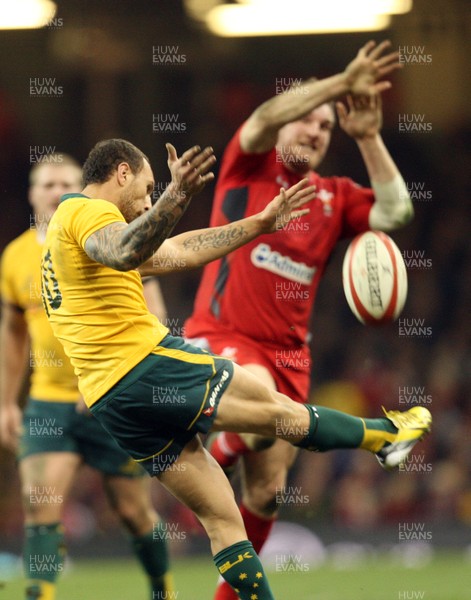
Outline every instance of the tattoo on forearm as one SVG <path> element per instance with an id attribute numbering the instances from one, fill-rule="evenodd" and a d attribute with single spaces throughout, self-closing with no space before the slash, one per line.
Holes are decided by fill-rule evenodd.
<path id="1" fill-rule="evenodd" d="M 184 197 L 167 189 L 152 208 L 126 226 L 120 223 L 108 226 L 92 234 L 86 241 L 85 248 L 88 255 L 95 260 L 112 268 L 123 271 L 130 270 L 139 266 L 152 255 L 169 235 L 185 211 L 191 199 L 191 195 Z"/>
<path id="2" fill-rule="evenodd" d="M 204 249 L 227 247 L 242 240 L 246 236 L 246 231 L 243 226 L 233 226 L 229 227 L 218 227 L 211 231 L 204 233 L 194 235 L 186 239 L 183 243 L 184 250 L 191 250 L 197 252 Z"/>

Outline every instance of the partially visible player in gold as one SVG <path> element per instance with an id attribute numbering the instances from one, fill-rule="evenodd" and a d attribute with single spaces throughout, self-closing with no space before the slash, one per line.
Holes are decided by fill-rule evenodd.
<path id="1" fill-rule="evenodd" d="M 1 275 L 2 313 L 0 332 L 1 359 L 0 364 L 1 388 L 0 440 L 4 446 L 19 454 L 25 521 L 24 565 L 28 581 L 26 595 L 28 599 L 52 600 L 55 596 L 57 576 L 63 569 L 65 551 L 63 529 L 61 524 L 63 508 L 79 466 L 84 462 L 101 471 L 106 491 L 111 504 L 131 536 L 134 549 L 151 582 L 151 598 L 164 598 L 171 592 L 165 535 L 160 536 L 160 520 L 150 502 L 150 480 L 142 469 L 123 451 L 90 414 L 80 397 L 74 370 L 64 352 L 61 343 L 54 337 L 41 300 L 40 266 L 42 249 L 49 221 L 56 209 L 63 194 L 81 189 L 81 168 L 75 160 L 63 154 L 48 155 L 31 170 L 29 198 L 33 210 L 32 227 L 8 245 L 2 256 Z M 144 293 L 149 309 L 161 319 L 165 319 L 165 309 L 157 279 L 151 278 L 144 284 Z M 28 364 L 31 370 L 29 400 L 23 416 L 19 406 L 22 385 Z"/>

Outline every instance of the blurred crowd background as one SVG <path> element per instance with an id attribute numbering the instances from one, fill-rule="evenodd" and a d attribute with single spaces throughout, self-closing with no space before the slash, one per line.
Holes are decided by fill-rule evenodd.
<path id="1" fill-rule="evenodd" d="M 58 1 L 61 25 L 32 31 L 2 31 L 0 38 L 0 165 L 1 169 L 0 224 L 0 249 L 29 226 L 26 179 L 34 156 L 47 146 L 84 160 L 91 146 L 102 137 L 125 137 L 151 156 L 159 193 L 168 180 L 164 142 L 172 141 L 180 152 L 195 143 L 213 145 L 219 158 L 234 131 L 258 104 L 276 93 L 276 78 L 325 76 L 341 71 L 367 39 L 391 39 L 394 47 L 419 46 L 431 60 L 426 64 L 410 64 L 393 76 L 393 89 L 384 94 L 384 138 L 413 194 L 416 215 L 413 223 L 393 236 L 409 264 L 409 296 L 400 321 L 381 328 L 363 327 L 350 313 L 341 287 L 341 265 L 347 242 L 338 247 L 321 285 L 312 325 L 313 401 L 360 414 L 379 415 L 382 405 L 403 410 L 415 403 L 424 403 L 434 412 L 434 433 L 421 443 L 402 471 L 387 475 L 367 453 L 302 454 L 292 474 L 288 490 L 279 493 L 282 516 L 331 537 L 346 535 L 372 536 L 384 528 L 391 541 L 397 541 L 398 523 L 422 522 L 437 543 L 466 544 L 471 530 L 471 317 L 471 123 L 469 61 L 471 50 L 471 5 L 465 0 L 415 0 L 412 12 L 394 19 L 391 30 L 373 33 L 230 39 L 218 38 L 193 25 L 179 0 L 65 1 Z M 85 468 L 77 481 L 64 518 L 72 542 L 78 547 L 120 535 L 95 473 Z M 16 464 L 11 454 L 0 451 L 0 537 L 6 548 L 18 550 L 22 538 L 22 514 Z M 161 280 L 173 333 L 184 334 L 184 319 L 189 315 L 201 272 L 171 275 Z M 356 144 L 337 128 L 327 158 L 319 171 L 324 175 L 347 175 L 363 185 L 369 184 Z M 180 522 L 189 533 L 186 548 L 204 537 L 201 528 L 155 482 L 153 492 L 156 504 L 167 519 Z M 209 187 L 195 200 L 177 230 L 207 226 L 213 188 Z M 52 77 L 64 93 L 55 97 L 31 97 L 30 79 Z M 182 59 L 177 65 L 152 64 L 158 46 L 177 46 Z M 401 132 L 400 115 L 420 115 L 431 126 L 427 132 Z M 179 127 L 168 133 L 153 132 L 153 115 L 175 115 Z"/>

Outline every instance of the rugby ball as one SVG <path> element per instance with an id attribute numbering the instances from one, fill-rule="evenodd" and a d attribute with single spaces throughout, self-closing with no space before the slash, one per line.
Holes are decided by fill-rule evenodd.
<path id="1" fill-rule="evenodd" d="M 395 320 L 401 312 L 407 297 L 407 273 L 403 258 L 398 248 L 392 239 L 384 233 L 379 231 L 369 231 L 354 237 L 347 250 L 343 263 L 343 287 L 348 304 L 358 320 L 364 324 L 380 324 Z"/>

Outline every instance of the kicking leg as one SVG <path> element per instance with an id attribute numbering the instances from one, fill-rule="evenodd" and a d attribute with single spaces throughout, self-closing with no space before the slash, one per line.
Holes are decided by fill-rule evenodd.
<path id="1" fill-rule="evenodd" d="M 284 395 L 269 389 L 258 381 L 256 377 L 237 365 L 234 365 L 234 375 L 220 402 L 217 415 L 213 425 L 213 430 L 258 433 L 268 437 L 276 437 L 306 449 L 324 451 L 339 448 L 363 448 L 376 454 L 382 465 L 389 469 L 403 462 L 412 448 L 431 428 L 431 416 L 429 411 L 423 407 L 415 407 L 403 413 L 395 411 L 385 412 L 386 417 L 374 419 L 362 419 L 328 408 L 297 404 Z"/>

